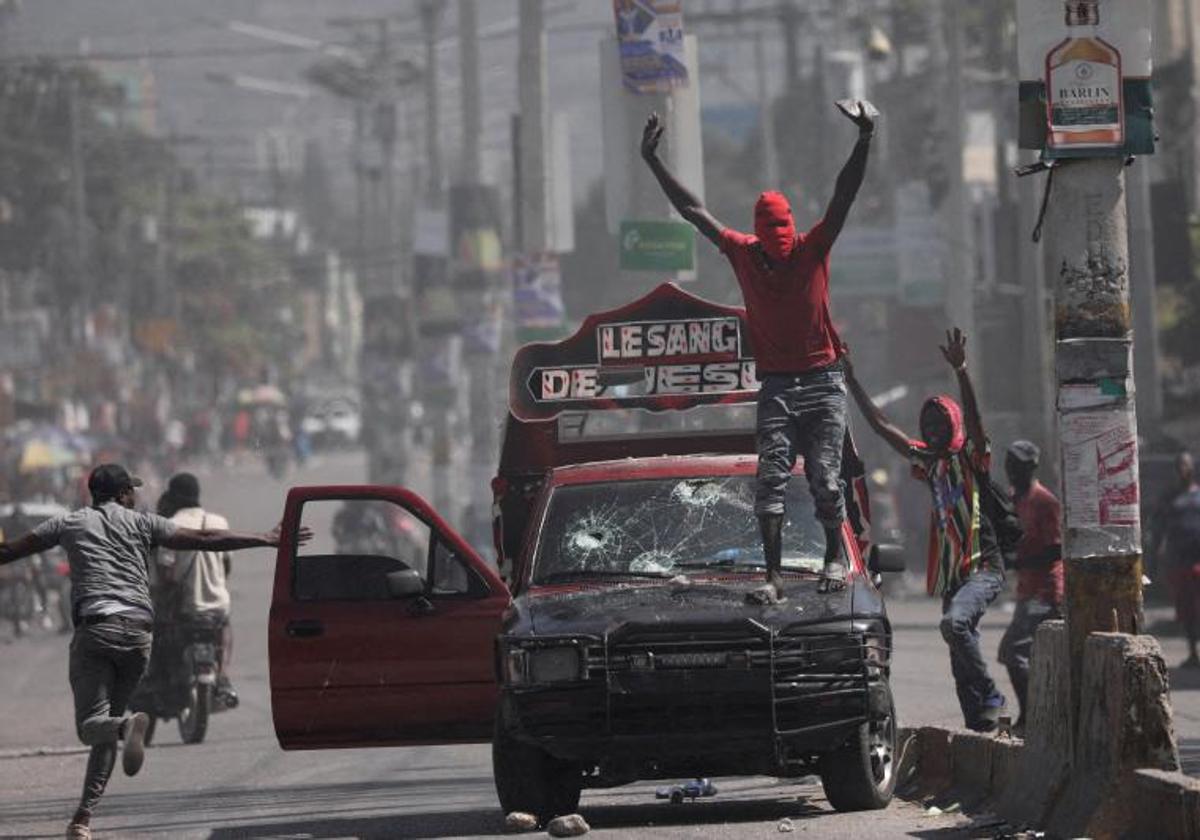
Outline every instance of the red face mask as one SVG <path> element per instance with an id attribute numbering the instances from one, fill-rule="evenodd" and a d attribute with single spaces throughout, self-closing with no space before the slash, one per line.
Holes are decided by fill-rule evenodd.
<path id="1" fill-rule="evenodd" d="M 780 261 L 787 259 L 794 249 L 796 241 L 795 226 L 790 206 L 786 198 L 779 192 L 769 191 L 760 194 L 755 207 L 755 233 L 765 251 L 772 259 Z"/>

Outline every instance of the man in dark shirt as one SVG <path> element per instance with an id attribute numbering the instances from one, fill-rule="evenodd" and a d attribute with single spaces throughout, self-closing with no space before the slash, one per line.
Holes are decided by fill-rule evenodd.
<path id="1" fill-rule="evenodd" d="M 74 698 L 76 729 L 81 742 L 91 747 L 81 802 L 67 830 L 68 840 L 90 839 L 90 819 L 112 773 L 118 740 L 123 742 L 123 771 L 132 776 L 140 770 L 144 759 L 144 738 L 149 719 L 143 712 L 128 714 L 125 708 L 147 665 L 152 641 L 153 609 L 149 586 L 148 560 L 155 546 L 176 550 L 226 551 L 279 545 L 279 527 L 266 534 L 181 528 L 163 517 L 135 511 L 136 489 L 142 482 L 118 464 L 96 466 L 87 482 L 93 505 L 45 521 L 27 535 L 0 544 L 0 566 L 60 546 L 66 551 L 70 565 L 75 632 L 70 646 L 69 677 Z M 297 538 L 303 543 L 311 536 L 304 530 Z"/>
<path id="2" fill-rule="evenodd" d="M 1029 440 L 1019 440 L 1010 445 L 1005 460 L 1005 469 L 1013 494 L 1014 507 L 1023 532 L 1016 551 L 1017 603 L 1013 618 L 1001 642 L 998 660 L 1005 665 L 1020 705 L 1020 713 L 1015 727 L 1018 734 L 1023 734 L 1026 715 L 1030 658 L 1036 629 L 1043 621 L 1059 617 L 1064 595 L 1064 574 L 1062 557 L 1061 503 L 1036 477 L 1041 450 Z"/>
<path id="3" fill-rule="evenodd" d="M 743 295 L 761 389 L 758 400 L 757 429 L 758 466 L 755 511 L 759 521 L 767 571 L 767 586 L 750 596 L 753 601 L 772 604 L 783 600 L 782 539 L 785 490 L 798 456 L 802 456 L 818 519 L 826 532 L 821 592 L 844 588 L 848 567 L 841 553 L 841 528 L 846 515 L 841 465 L 846 426 L 846 390 L 841 366 L 842 344 L 834 328 L 830 312 L 829 283 L 830 254 L 863 180 L 877 111 L 865 102 L 838 102 L 838 108 L 858 126 L 859 135 L 852 154 L 837 179 L 835 192 L 823 218 L 808 233 L 797 232 L 787 198 L 777 192 L 763 192 L 755 207 L 754 236 L 731 230 L 715 219 L 699 199 L 668 170 L 656 151 L 666 126 L 652 113 L 644 128 L 640 153 L 679 214 L 722 251 L 730 262 Z"/>

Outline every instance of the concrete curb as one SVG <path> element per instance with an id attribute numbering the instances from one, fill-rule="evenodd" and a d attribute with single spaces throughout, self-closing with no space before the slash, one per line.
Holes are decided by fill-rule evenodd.
<path id="1" fill-rule="evenodd" d="M 1051 816 L 1061 798 L 1063 783 L 1043 797 L 1026 797 L 1022 807 L 1019 801 L 1031 780 L 1020 776 L 1021 769 L 1039 758 L 1023 741 L 937 727 L 901 728 L 898 773 L 901 796 L 908 799 L 953 798 L 969 810 L 992 809 L 1014 825 L 1044 828 L 1043 818 Z M 1126 804 L 1133 809 L 1135 829 L 1107 833 L 1093 822 L 1090 836 L 1166 840 L 1192 840 L 1200 836 L 1200 781 L 1178 772 L 1140 769 L 1134 773 Z M 1066 830 L 1064 837 L 1078 833 Z M 1043 776 L 1037 783 L 1049 780 Z"/>
<path id="2" fill-rule="evenodd" d="M 0 760 L 10 760 L 32 757 L 63 756 L 90 753 L 90 747 L 83 746 L 65 747 L 40 746 L 34 747 L 0 750 Z"/>

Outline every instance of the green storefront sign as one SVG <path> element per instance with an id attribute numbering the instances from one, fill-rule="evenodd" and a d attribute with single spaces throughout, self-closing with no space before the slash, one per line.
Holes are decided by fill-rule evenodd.
<path id="1" fill-rule="evenodd" d="M 689 224 L 669 221 L 622 221 L 619 240 L 620 252 L 620 269 L 631 271 L 690 271 L 694 269 L 695 238 L 693 229 Z"/>

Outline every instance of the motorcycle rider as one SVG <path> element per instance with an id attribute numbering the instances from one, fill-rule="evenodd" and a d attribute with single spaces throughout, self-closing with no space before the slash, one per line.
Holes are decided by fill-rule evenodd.
<path id="1" fill-rule="evenodd" d="M 170 618 L 183 623 L 204 623 L 220 628 L 220 651 L 215 698 L 226 706 L 233 707 L 237 702 L 237 694 L 230 681 L 228 668 L 232 653 L 233 639 L 230 618 L 231 599 L 226 580 L 231 570 L 231 557 L 228 551 L 178 551 L 166 550 L 158 552 L 156 569 L 160 586 L 176 594 L 173 603 L 176 614 Z M 200 483 L 193 473 L 181 472 L 171 477 L 157 505 L 157 513 L 181 527 L 202 530 L 223 530 L 228 528 L 227 519 L 200 506 Z"/>

